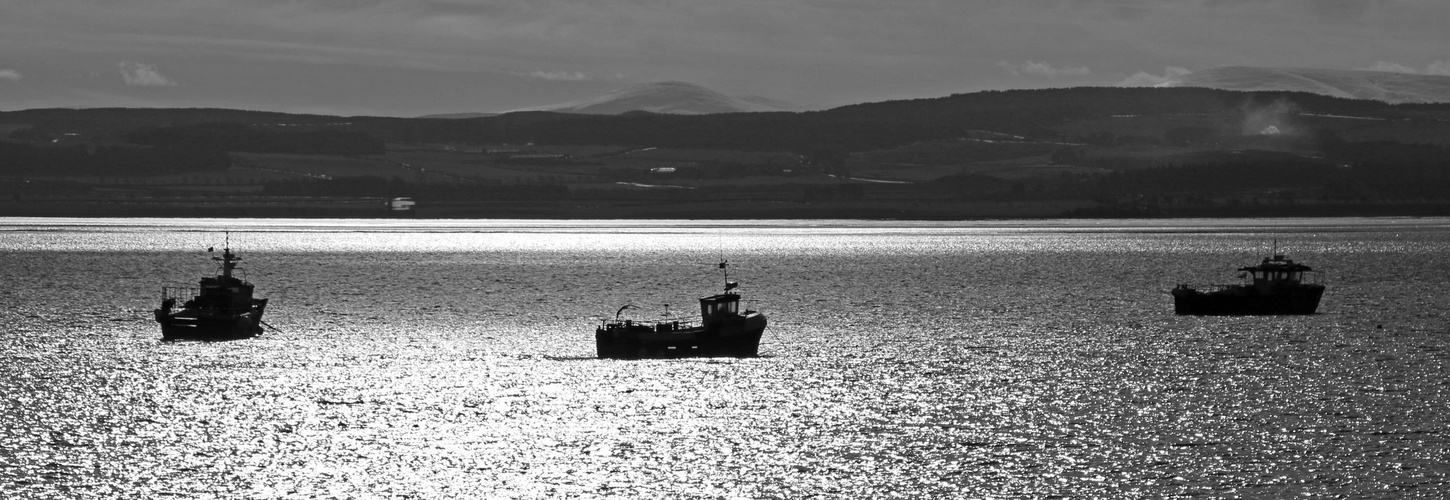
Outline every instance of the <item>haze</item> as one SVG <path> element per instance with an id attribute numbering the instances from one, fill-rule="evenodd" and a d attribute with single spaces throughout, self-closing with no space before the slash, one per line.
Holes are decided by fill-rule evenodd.
<path id="1" fill-rule="evenodd" d="M 1310 67 L 1450 75 L 1450 2 L 1435 0 L 842 0 L 838 1 L 572 0 L 391 1 L 379 0 L 191 0 L 51 1 L 0 0 L 0 111 L 48 107 L 213 107 L 347 115 L 414 116 L 439 113 L 505 111 L 585 98 L 637 83 L 671 80 L 692 82 L 734 94 L 765 96 L 812 108 L 994 89 L 1111 85 L 1153 85 L 1173 75 L 1221 66 Z"/>

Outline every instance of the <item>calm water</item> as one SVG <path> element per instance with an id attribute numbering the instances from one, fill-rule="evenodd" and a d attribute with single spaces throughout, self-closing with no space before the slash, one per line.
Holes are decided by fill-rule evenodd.
<path id="1" fill-rule="evenodd" d="M 0 219 L 0 337 L 0 497 L 490 497 L 790 498 L 1091 496 L 1438 497 L 1450 494 L 1450 394 L 1446 307 L 1450 297 L 1450 219 L 1222 220 L 1004 223 L 421 221 Z M 694 299 L 717 290 L 722 255 L 751 306 L 771 317 L 760 359 L 593 360 L 592 326 L 626 302 L 654 317 L 668 304 L 679 314 L 698 315 Z M 162 285 L 188 283 L 215 270 L 204 248 L 224 243 L 219 227 L 229 228 L 248 277 L 271 302 L 266 320 L 278 330 L 248 341 L 162 343 L 150 313 Z M 1234 282 L 1233 269 L 1262 259 L 1275 238 L 1290 257 L 1321 270 L 1329 292 L 1312 317 L 1210 318 L 1173 316 L 1169 289 L 1177 283 Z"/>

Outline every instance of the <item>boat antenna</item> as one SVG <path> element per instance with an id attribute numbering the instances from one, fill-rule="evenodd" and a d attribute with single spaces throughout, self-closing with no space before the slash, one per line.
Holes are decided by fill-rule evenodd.
<path id="1" fill-rule="evenodd" d="M 728 278 L 728 264 L 726 260 L 722 259 L 719 265 L 719 269 L 721 269 L 724 277 L 724 291 L 728 292 L 738 286 L 738 284 L 730 281 Z"/>

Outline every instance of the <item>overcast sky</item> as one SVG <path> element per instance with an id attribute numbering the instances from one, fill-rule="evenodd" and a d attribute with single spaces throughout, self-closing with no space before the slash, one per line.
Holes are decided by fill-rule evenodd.
<path id="1" fill-rule="evenodd" d="M 760 95 L 812 108 L 996 89 L 1155 83 L 1168 73 L 1232 65 L 1390 70 L 1450 75 L 1450 0 L 39 0 L 0 0 L 0 111 L 45 107 L 214 107 L 353 115 L 413 116 L 449 112 L 504 111 L 590 97 L 633 84 L 671 80 L 692 82 L 733 95 Z"/>

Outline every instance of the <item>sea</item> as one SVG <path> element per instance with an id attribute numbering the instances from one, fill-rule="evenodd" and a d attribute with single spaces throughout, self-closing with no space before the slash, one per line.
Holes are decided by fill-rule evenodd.
<path id="1" fill-rule="evenodd" d="M 7 498 L 1127 498 L 1432 498 L 1450 496 L 1450 218 L 1067 220 L 937 222 L 805 220 L 761 221 L 377 220 L 0 218 L 0 497 Z M 739 282 L 745 306 L 770 318 L 757 359 L 600 360 L 595 357 L 593 330 L 605 318 L 697 317 L 697 298 L 719 292 L 726 280 Z M 153 316 L 162 288 L 214 275 L 224 246 L 243 257 L 239 273 L 270 300 L 261 337 L 229 342 L 163 342 Z M 1169 290 L 1181 283 L 1234 283 L 1238 272 L 1277 251 L 1312 268 L 1327 291 L 1316 315 L 1225 317 L 1175 316 Z"/>

